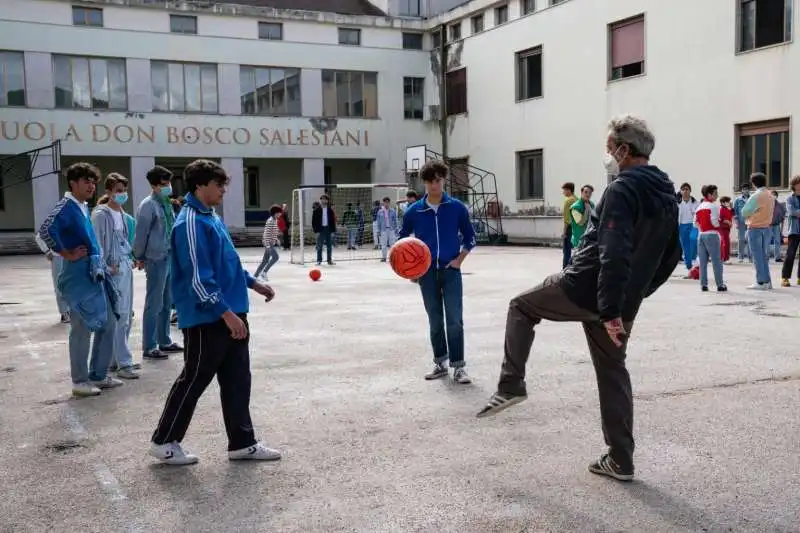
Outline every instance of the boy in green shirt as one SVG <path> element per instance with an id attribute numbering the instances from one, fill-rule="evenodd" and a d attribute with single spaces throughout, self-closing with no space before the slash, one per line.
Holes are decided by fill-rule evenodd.
<path id="1" fill-rule="evenodd" d="M 568 265 L 571 259 L 572 245 L 572 240 L 571 235 L 572 231 L 571 224 L 572 220 L 571 211 L 571 207 L 577 200 L 574 194 L 575 184 L 571 182 L 567 182 L 562 185 L 562 192 L 565 198 L 562 210 L 564 221 L 564 227 L 562 237 L 562 246 L 563 254 L 562 269 Z"/>
<path id="2" fill-rule="evenodd" d="M 573 248 L 577 248 L 585 232 L 591 215 L 595 208 L 595 204 L 591 200 L 592 195 L 594 190 L 592 186 L 587 184 L 581 188 L 581 197 L 570 206 L 571 224 L 571 243 Z"/>

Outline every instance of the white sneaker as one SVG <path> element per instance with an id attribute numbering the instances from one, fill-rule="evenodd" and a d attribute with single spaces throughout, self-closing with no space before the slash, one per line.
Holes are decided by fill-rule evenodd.
<path id="1" fill-rule="evenodd" d="M 119 387 L 123 385 L 123 383 L 121 380 L 114 378 L 108 375 L 104 380 L 98 381 L 91 381 L 91 384 L 100 389 L 109 389 Z"/>
<path id="2" fill-rule="evenodd" d="M 72 391 L 73 396 L 80 397 L 88 397 L 97 396 L 101 394 L 101 390 L 89 383 L 83 382 L 85 383 L 79 383 L 73 384 Z"/>
<path id="3" fill-rule="evenodd" d="M 772 283 L 767 283 L 759 284 L 761 283 L 756 283 L 747 287 L 747 289 L 754 290 L 768 290 L 772 289 L 771 284 Z"/>
<path id="4" fill-rule="evenodd" d="M 135 370 L 133 366 L 130 367 L 122 368 L 117 371 L 116 374 L 118 378 L 123 379 L 131 380 L 140 378 L 140 374 Z"/>
<path id="5" fill-rule="evenodd" d="M 198 457 L 185 451 L 178 442 L 173 442 L 161 445 L 151 442 L 149 454 L 158 459 L 165 464 L 178 466 L 194 464 L 199 461 Z"/>
<path id="6" fill-rule="evenodd" d="M 267 447 L 259 441 L 256 444 L 249 447 L 233 451 L 229 451 L 229 460 L 248 460 L 271 461 L 281 460 L 281 453 L 278 451 Z"/>

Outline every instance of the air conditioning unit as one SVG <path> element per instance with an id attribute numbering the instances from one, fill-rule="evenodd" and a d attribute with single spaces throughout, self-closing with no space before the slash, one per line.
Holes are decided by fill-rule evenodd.
<path id="1" fill-rule="evenodd" d="M 424 120 L 429 121 L 436 121 L 441 120 L 441 106 L 437 104 L 435 105 L 427 105 L 425 112 Z"/>

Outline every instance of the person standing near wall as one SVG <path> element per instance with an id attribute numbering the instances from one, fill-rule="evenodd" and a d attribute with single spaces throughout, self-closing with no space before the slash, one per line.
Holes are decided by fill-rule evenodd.
<path id="1" fill-rule="evenodd" d="M 768 262 L 770 242 L 772 234 L 771 226 L 775 203 L 772 194 L 766 187 L 766 176 L 759 172 L 751 175 L 751 184 L 757 190 L 749 198 L 742 209 L 742 216 L 746 219 L 747 229 L 747 238 L 756 273 L 756 283 L 748 287 L 748 289 L 761 290 L 772 290 L 771 276 Z"/>
<path id="2" fill-rule="evenodd" d="M 319 203 L 313 207 L 312 216 L 312 229 L 316 235 L 316 245 L 317 265 L 321 265 L 322 261 L 322 249 L 324 244 L 326 248 L 327 260 L 328 265 L 334 265 L 332 258 L 332 242 L 333 236 L 336 232 L 336 217 L 332 208 L 328 204 L 330 199 L 326 193 L 320 196 Z"/>
<path id="3" fill-rule="evenodd" d="M 175 212 L 170 197 L 172 193 L 171 181 L 173 174 L 164 167 L 156 166 L 147 172 L 147 178 L 152 190 L 151 194 L 140 203 L 136 219 L 136 229 L 133 250 L 137 268 L 145 270 L 147 279 L 145 303 L 143 314 L 143 324 L 142 345 L 144 358 L 154 360 L 167 358 L 170 353 L 183 352 L 183 347 L 171 340 L 170 333 L 170 316 L 172 305 L 170 285 L 170 238 L 175 218 Z"/>
<path id="4" fill-rule="evenodd" d="M 575 184 L 571 182 L 567 182 L 562 185 L 562 193 L 565 199 L 562 208 L 564 225 L 562 235 L 562 250 L 563 254 L 562 261 L 562 269 L 567 267 L 571 260 L 572 248 L 572 224 L 571 207 L 577 200 L 574 194 Z"/>
<path id="5" fill-rule="evenodd" d="M 391 207 L 391 199 L 385 196 L 382 201 L 382 206 L 378 212 L 376 221 L 378 233 L 380 235 L 381 253 L 381 262 L 386 262 L 387 258 L 388 250 L 394 245 L 398 231 L 397 218 L 397 211 Z"/>
<path id="6" fill-rule="evenodd" d="M 790 186 L 791 194 L 786 201 L 786 209 L 788 217 L 788 245 L 786 257 L 782 269 L 782 287 L 789 287 L 792 274 L 794 260 L 800 246 L 800 175 L 796 175 L 790 181 Z M 798 260 L 797 285 L 800 285 L 800 260 Z"/>
<path id="7" fill-rule="evenodd" d="M 752 256 L 750 255 L 749 248 L 747 241 L 747 228 L 745 216 L 741 213 L 750 196 L 751 192 L 750 183 L 744 181 L 740 186 L 740 195 L 734 200 L 733 209 L 737 230 L 737 241 L 738 247 L 737 254 L 739 263 L 743 263 L 745 258 L 749 258 L 752 263 Z"/>
<path id="8" fill-rule="evenodd" d="M 699 205 L 697 201 L 691 194 L 692 190 L 690 184 L 684 182 L 680 187 L 680 191 L 678 199 L 679 213 L 679 232 L 684 264 L 687 271 L 685 278 L 689 277 L 688 273 L 692 268 L 694 260 L 697 254 L 696 246 L 697 244 L 696 229 L 694 223 L 695 213 Z"/>
<path id="9" fill-rule="evenodd" d="M 720 208 L 716 201 L 718 197 L 718 187 L 714 185 L 704 185 L 701 190 L 703 200 L 699 205 L 695 213 L 695 224 L 698 230 L 698 243 L 699 273 L 702 292 L 708 292 L 708 263 L 711 262 L 715 281 L 718 292 L 726 292 L 727 288 L 723 280 L 723 264 L 721 254 L 721 237 L 719 231 L 721 225 Z"/>
<path id="10" fill-rule="evenodd" d="M 571 242 L 573 250 L 578 247 L 583 236 L 591 216 L 595 209 L 595 205 L 591 200 L 594 189 L 592 186 L 587 184 L 581 188 L 581 197 L 570 207 L 571 221 Z"/>

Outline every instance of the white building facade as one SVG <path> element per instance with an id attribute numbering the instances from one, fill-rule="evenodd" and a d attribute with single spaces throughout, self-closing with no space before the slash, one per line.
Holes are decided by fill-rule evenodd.
<path id="1" fill-rule="evenodd" d="M 303 184 L 402 182 L 406 145 L 425 143 L 433 126 L 422 119 L 425 79 L 431 73 L 422 20 L 360 14 L 349 15 L 234 5 L 203 7 L 188 4 L 171 11 L 163 2 L 132 0 L 126 3 L 103 1 L 79 3 L 55 0 L 2 0 L 0 24 L 0 157 L 43 147 L 61 138 L 61 168 L 80 160 L 97 164 L 104 173 L 119 172 L 133 180 L 129 210 L 150 192 L 144 174 L 157 163 L 179 173 L 188 162 L 200 156 L 219 161 L 233 178 L 221 212 L 230 228 L 262 224 L 270 205 L 291 202 L 291 191 Z M 38 227 L 67 186 L 56 174 L 13 186 L 14 174 L 5 168 L 0 213 L 0 231 L 28 231 Z M 54 168 L 47 150 L 34 160 L 33 176 Z M 365 11 L 379 11 L 367 3 Z"/>
<path id="2" fill-rule="evenodd" d="M 800 145 L 793 133 L 793 120 L 800 112 L 800 52 L 792 37 L 800 15 L 795 0 L 478 0 L 463 3 L 455 0 L 320 0 L 317 4 L 363 6 L 363 13 L 341 14 L 259 6 L 294 5 L 287 0 L 239 0 L 241 5 L 143 0 L 76 2 L 61 0 L 3 0 L 0 15 L 0 156 L 19 153 L 62 139 L 62 168 L 79 159 L 97 163 L 104 172 L 118 171 L 132 178 L 132 206 L 149 192 L 144 173 L 156 163 L 178 172 L 193 157 L 218 159 L 234 178 L 221 212 L 230 228 L 260 224 L 271 203 L 289 202 L 291 190 L 303 184 L 402 181 L 407 147 L 418 145 L 496 174 L 498 196 L 507 213 L 553 212 L 560 204 L 562 183 L 592 184 L 599 194 L 607 181 L 601 165 L 608 118 L 625 112 L 645 116 L 658 138 L 653 160 L 677 183 L 689 182 L 698 195 L 701 184 L 717 183 L 722 194 L 731 194 L 751 172 L 764 171 L 771 187 L 786 193 Z M 0 231 L 26 231 L 38 226 L 66 186 L 54 176 L 1 190 Z M 43 156 L 35 164 L 44 170 L 53 164 Z"/>

